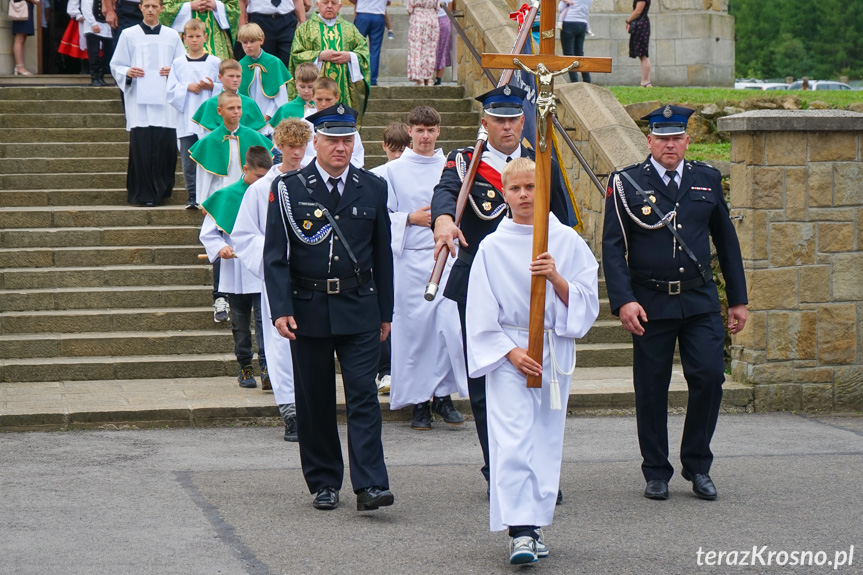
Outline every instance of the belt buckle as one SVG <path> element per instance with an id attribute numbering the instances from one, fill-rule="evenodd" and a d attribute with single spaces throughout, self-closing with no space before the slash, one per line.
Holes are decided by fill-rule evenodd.
<path id="1" fill-rule="evenodd" d="M 668 295 L 680 295 L 681 291 L 681 281 L 668 281 Z"/>
<path id="2" fill-rule="evenodd" d="M 340 278 L 330 278 L 326 280 L 326 293 L 330 295 L 336 294 L 340 294 Z"/>

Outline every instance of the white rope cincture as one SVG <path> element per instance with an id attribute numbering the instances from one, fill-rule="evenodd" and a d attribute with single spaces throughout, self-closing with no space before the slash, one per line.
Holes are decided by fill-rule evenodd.
<path id="1" fill-rule="evenodd" d="M 651 230 L 655 230 L 666 226 L 666 220 L 673 220 L 676 216 L 676 210 L 673 210 L 665 214 L 664 217 L 654 224 L 648 224 L 644 222 L 632 213 L 626 199 L 623 185 L 620 179 L 620 175 L 619 173 L 615 175 L 614 182 L 614 186 L 620 198 L 625 210 L 629 216 L 636 224 L 645 229 Z"/>
<path id="2" fill-rule="evenodd" d="M 573 357 L 571 367 L 567 370 L 562 370 L 557 360 L 553 335 L 554 335 L 554 329 L 544 329 L 544 334 L 548 336 L 549 346 L 549 352 L 552 370 L 550 376 L 550 410 L 562 410 L 562 404 L 558 374 L 569 377 L 573 374 L 576 363 L 575 346 L 575 340 L 572 338 L 568 338 L 571 342 Z M 502 325 L 503 328 L 526 332 L 530 329 L 517 326 Z"/>
<path id="3" fill-rule="evenodd" d="M 287 215 L 287 219 L 293 232 L 300 241 L 308 245 L 315 245 L 319 244 L 325 240 L 332 230 L 332 226 L 329 224 L 324 225 L 317 233 L 312 236 L 307 236 L 301 231 L 294 218 L 292 206 L 286 187 L 283 181 L 279 179 L 278 187 L 279 197 L 284 207 L 283 213 Z"/>

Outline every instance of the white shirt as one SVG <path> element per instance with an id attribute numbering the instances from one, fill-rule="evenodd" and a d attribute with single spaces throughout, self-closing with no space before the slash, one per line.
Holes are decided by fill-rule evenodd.
<path id="1" fill-rule="evenodd" d="M 563 22 L 578 22 L 587 23 L 589 16 L 589 10 L 594 0 L 576 0 L 569 6 L 565 1 L 559 3 L 559 12 L 561 12 L 568 7 L 564 16 L 562 19 Z"/>
<path id="2" fill-rule="evenodd" d="M 668 174 L 669 171 L 654 160 L 654 159 L 651 155 L 650 160 L 657 173 L 665 184 L 668 185 L 670 178 Z M 677 173 L 676 180 L 679 187 L 682 180 L 683 168 L 685 162 L 686 161 L 682 160 L 674 171 L 678 172 Z"/>
<path id="3" fill-rule="evenodd" d="M 356 12 L 359 14 L 375 14 L 384 15 L 386 12 L 386 0 L 357 0 L 356 5 Z"/>
<path id="4" fill-rule="evenodd" d="M 518 146 L 515 151 L 509 154 L 505 154 L 495 149 L 489 144 L 487 144 L 484 149 L 482 160 L 493 167 L 501 174 L 502 172 L 508 162 L 507 163 L 507 158 L 515 159 L 521 157 L 521 145 Z"/>
<path id="5" fill-rule="evenodd" d="M 339 178 L 338 191 L 339 195 L 342 196 L 346 183 L 347 175 L 349 170 L 348 166 L 339 176 L 332 176 L 324 170 L 320 164 L 316 162 L 315 164 L 319 174 L 326 185 L 327 192 L 331 192 L 331 186 L 329 180 L 330 178 L 335 177 Z"/>
<path id="6" fill-rule="evenodd" d="M 278 7 L 274 6 L 270 0 L 249 0 L 246 9 L 247 14 L 259 14 L 264 15 L 283 14 L 288 14 L 294 11 L 295 8 L 292 0 L 282 0 Z"/>

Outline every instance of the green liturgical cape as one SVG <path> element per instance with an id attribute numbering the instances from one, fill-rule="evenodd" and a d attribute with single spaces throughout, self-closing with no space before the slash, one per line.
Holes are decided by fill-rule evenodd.
<path id="1" fill-rule="evenodd" d="M 248 148 L 254 146 L 263 146 L 268 150 L 272 150 L 273 145 L 270 140 L 256 131 L 241 125 L 232 135 L 225 126 L 221 124 L 209 134 L 195 143 L 189 150 L 191 159 L 208 172 L 223 177 L 227 176 L 229 172 L 228 162 L 230 161 L 230 138 L 238 139 L 240 152 L 239 159 L 241 166 L 245 158 Z"/>
<path id="2" fill-rule="evenodd" d="M 193 116 L 192 121 L 211 132 L 223 124 L 222 119 L 217 110 L 218 106 L 218 94 L 207 100 L 201 105 Z M 257 104 L 250 98 L 246 96 L 240 95 L 242 103 L 243 114 L 240 121 L 241 125 L 257 131 L 263 128 L 267 123 Z"/>
<path id="3" fill-rule="evenodd" d="M 356 82 L 351 82 L 349 64 L 335 64 L 331 62 L 322 62 L 321 74 L 333 79 L 338 86 L 340 93 L 340 101 L 358 111 L 357 125 L 361 125 L 370 90 L 369 81 L 369 48 L 365 37 L 360 34 L 356 27 L 339 16 L 332 27 L 328 27 L 317 12 L 297 27 L 292 45 L 290 65 L 292 74 L 297 65 L 308 62 L 315 62 L 320 52 L 326 49 L 356 53 L 363 78 Z M 289 86 L 289 98 L 296 95 L 292 82 Z"/>
<path id="4" fill-rule="evenodd" d="M 233 58 L 233 37 L 238 29 L 240 9 L 238 0 L 222 0 L 231 30 L 224 30 L 219 26 L 214 12 L 210 11 L 201 12 L 191 11 L 192 18 L 201 20 L 205 26 L 207 39 L 204 45 L 204 51 L 221 59 Z M 183 6 L 188 0 L 163 0 L 163 10 L 159 17 L 161 24 L 171 27 Z"/>
<path id="5" fill-rule="evenodd" d="M 269 121 L 269 124 L 274 128 L 283 120 L 291 118 L 298 118 L 302 119 L 304 117 L 305 101 L 298 96 L 295 99 L 280 107 Z"/>
<path id="6" fill-rule="evenodd" d="M 213 218 L 218 228 L 230 235 L 233 229 L 242 200 L 249 184 L 242 178 L 232 184 L 216 191 L 201 203 L 203 210 Z"/>
<path id="7" fill-rule="evenodd" d="M 289 82 L 292 78 L 284 64 L 280 59 L 262 50 L 258 58 L 254 59 L 247 55 L 239 61 L 242 67 L 242 82 L 238 91 L 241 95 L 250 96 L 250 86 L 254 76 L 255 68 L 261 68 L 260 76 L 264 95 L 270 98 L 275 98 L 281 87 Z"/>

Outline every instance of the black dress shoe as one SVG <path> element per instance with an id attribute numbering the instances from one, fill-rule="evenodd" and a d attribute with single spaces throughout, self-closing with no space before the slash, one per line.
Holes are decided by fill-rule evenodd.
<path id="1" fill-rule="evenodd" d="M 431 430 L 431 409 L 428 401 L 414 405 L 411 428 L 415 430 Z"/>
<path id="2" fill-rule="evenodd" d="M 285 419 L 285 431 L 284 440 L 290 442 L 298 442 L 298 435 L 296 417 L 294 414 Z"/>
<path id="3" fill-rule="evenodd" d="M 338 489 L 331 487 L 325 487 L 318 491 L 313 501 L 313 505 L 316 509 L 327 510 L 331 510 L 337 508 L 339 501 L 339 494 Z"/>
<path id="4" fill-rule="evenodd" d="M 357 494 L 357 511 L 375 510 L 380 507 L 392 505 L 394 501 L 394 496 L 389 490 L 378 487 L 370 487 L 360 490 Z"/>
<path id="5" fill-rule="evenodd" d="M 684 468 L 681 473 L 681 474 L 684 479 L 692 482 L 692 489 L 696 496 L 702 499 L 709 500 L 715 500 L 718 496 L 716 488 L 708 474 L 691 474 Z"/>
<path id="6" fill-rule="evenodd" d="M 668 485 L 668 481 L 657 479 L 648 481 L 643 495 L 647 498 L 657 500 L 667 500 L 669 496 Z"/>

